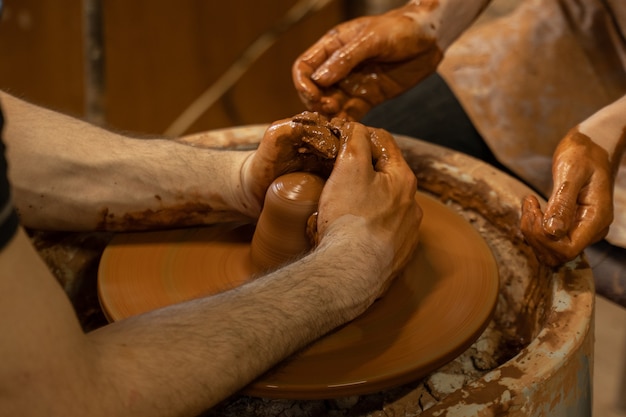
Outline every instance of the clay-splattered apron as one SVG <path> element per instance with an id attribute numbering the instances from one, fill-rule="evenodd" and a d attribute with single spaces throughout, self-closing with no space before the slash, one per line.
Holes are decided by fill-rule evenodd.
<path id="1" fill-rule="evenodd" d="M 467 32 L 448 50 L 439 70 L 454 92 L 479 131 L 500 161 L 547 196 L 552 186 L 551 163 L 553 151 L 561 138 L 573 127 L 600 109 L 626 93 L 626 0 L 523 0 L 514 12 L 507 16 L 476 27 Z M 615 192 L 615 219 L 607 238 L 612 243 L 626 248 L 626 158 L 623 158 L 619 172 Z"/>

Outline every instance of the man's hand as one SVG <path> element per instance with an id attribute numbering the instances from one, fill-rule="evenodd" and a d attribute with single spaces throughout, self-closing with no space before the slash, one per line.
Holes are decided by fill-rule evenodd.
<path id="1" fill-rule="evenodd" d="M 307 108 L 332 117 L 336 116 L 350 120 L 359 120 L 374 106 L 407 90 L 434 72 L 443 55 L 434 38 L 432 30 L 426 22 L 428 14 L 415 4 L 409 5 L 378 16 L 361 17 L 336 26 L 297 59 L 293 65 L 292 72 L 295 87 Z"/>
<path id="2" fill-rule="evenodd" d="M 521 230 L 541 261 L 549 265 L 556 266 L 573 259 L 589 245 L 602 239 L 608 232 L 609 226 L 613 220 L 613 197 L 614 169 L 610 161 L 608 153 L 585 135 L 574 128 L 560 143 L 554 154 L 553 165 L 554 190 L 543 213 L 537 199 L 533 196 L 526 197 L 522 206 Z"/>
<path id="3" fill-rule="evenodd" d="M 332 122 L 317 113 L 305 112 L 293 117 L 274 122 L 266 131 L 258 148 L 244 163 L 241 170 L 241 182 L 243 189 L 244 207 L 248 209 L 248 214 L 254 217 L 258 216 L 268 187 L 278 177 L 287 173 L 297 171 L 313 172 L 325 177 L 329 175 L 338 151 L 339 143 L 339 135 L 337 126 L 343 122 L 337 121 Z"/>
<path id="4" fill-rule="evenodd" d="M 324 245 L 325 240 L 351 239 L 357 253 L 361 253 L 369 259 L 376 259 L 381 271 L 376 276 L 377 282 L 365 283 L 379 289 L 378 298 L 385 292 L 392 279 L 406 264 L 417 246 L 418 232 L 422 217 L 422 212 L 416 201 L 417 179 L 403 158 L 401 151 L 391 135 L 384 130 L 368 128 L 358 123 L 347 123 L 342 129 L 341 147 L 333 170 L 324 188 L 320 199 L 317 225 L 320 244 Z M 343 254 L 338 253 L 337 258 L 339 264 Z"/>

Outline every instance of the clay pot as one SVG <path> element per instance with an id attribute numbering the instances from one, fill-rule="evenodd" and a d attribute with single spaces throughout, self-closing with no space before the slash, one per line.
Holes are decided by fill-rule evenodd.
<path id="1" fill-rule="evenodd" d="M 325 181 L 320 177 L 310 173 L 297 172 L 281 176 L 272 183 L 266 194 L 263 210 L 257 223 L 251 244 L 251 257 L 253 265 L 259 272 L 274 269 L 287 262 L 300 256 L 310 250 L 312 243 L 307 233 L 307 221 L 317 210 L 318 203 Z"/>

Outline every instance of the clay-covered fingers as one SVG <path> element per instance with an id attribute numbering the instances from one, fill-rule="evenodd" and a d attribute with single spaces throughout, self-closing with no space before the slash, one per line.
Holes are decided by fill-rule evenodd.
<path id="1" fill-rule="evenodd" d="M 302 55 L 298 57 L 292 66 L 292 77 L 295 89 L 304 105 L 311 111 L 321 111 L 322 90 L 311 78 L 312 74 L 323 60 L 316 58 L 325 51 L 315 45 Z"/>
<path id="2" fill-rule="evenodd" d="M 596 185 L 597 177 L 601 173 L 593 172 L 588 177 L 572 176 L 573 181 L 565 181 L 558 183 L 546 206 L 542 225 L 544 232 L 555 240 L 557 240 L 569 235 L 575 241 L 580 242 L 580 245 L 591 244 L 604 237 L 613 218 L 612 211 L 612 194 L 611 189 Z M 586 170 L 582 166 L 581 171 Z"/>
<path id="3" fill-rule="evenodd" d="M 613 219 L 613 197 L 614 175 L 607 153 L 590 140 L 577 138 L 571 140 L 567 137 L 556 149 L 553 166 L 554 190 L 548 201 L 544 222 L 544 230 L 556 238 L 569 234 L 572 240 L 579 246 L 585 246 L 604 238 Z"/>
<path id="4" fill-rule="evenodd" d="M 330 30 L 308 49 L 296 59 L 292 67 L 292 76 L 295 88 L 303 102 L 310 110 L 323 112 L 330 115 L 337 115 L 337 107 L 335 101 L 339 97 L 333 97 L 333 91 L 324 91 L 347 75 L 360 61 L 367 52 L 356 47 L 359 43 L 360 36 L 359 32 L 360 24 L 360 18 L 340 24 Z M 326 101 L 326 111 L 322 108 L 323 101 Z"/>
<path id="5" fill-rule="evenodd" d="M 324 59 L 316 61 L 317 67 L 311 75 L 311 79 L 318 85 L 322 87 L 329 87 L 347 76 L 355 67 L 378 53 L 377 45 L 373 38 L 378 36 L 373 24 L 377 19 L 373 17 L 361 17 L 339 25 L 334 29 L 328 32 L 320 41 L 324 49 Z"/>
<path id="6" fill-rule="evenodd" d="M 525 239 L 532 248 L 540 262 L 552 266 L 558 266 L 574 258 L 583 250 L 585 246 L 581 245 L 571 238 L 569 231 L 557 238 L 544 230 L 544 223 L 546 218 L 540 206 L 539 202 L 535 196 L 528 196 L 523 200 L 522 207 L 522 214 L 520 227 Z"/>
<path id="7" fill-rule="evenodd" d="M 575 184 L 565 180 L 562 184 L 558 185 L 557 189 L 552 195 L 548 203 L 542 225 L 545 232 L 555 239 L 559 239 L 565 236 L 570 230 L 574 222 L 578 206 L 577 203 L 578 195 L 582 184 Z"/>
<path id="8" fill-rule="evenodd" d="M 555 266 L 560 264 L 567 260 L 561 254 L 565 242 L 570 245 L 569 237 L 562 236 L 558 242 L 555 238 L 545 232 L 543 228 L 544 219 L 544 215 L 539 202 L 535 196 L 530 195 L 525 197 L 522 203 L 522 213 L 520 223 L 520 228 L 524 237 L 533 250 L 540 261 L 548 265 Z"/>
<path id="9" fill-rule="evenodd" d="M 398 273 L 406 264 L 412 255 L 418 243 L 419 229 L 423 214 L 416 200 L 417 184 L 417 178 L 405 160 L 401 150 L 391 134 L 384 130 L 380 129 L 369 128 L 371 155 L 377 178 L 383 179 L 393 194 L 391 211 L 392 221 L 384 227 L 391 227 L 394 232 L 395 247 L 397 248 L 393 267 L 393 274 Z"/>
<path id="10" fill-rule="evenodd" d="M 539 258 L 550 265 L 559 265 L 574 258 L 589 245 L 598 241 L 606 235 L 613 218 L 613 173 L 607 152 L 586 136 L 581 134 L 577 129 L 573 129 L 558 145 L 553 158 L 553 172 L 554 190 L 545 208 L 545 213 L 540 210 L 538 201 L 534 198 L 527 198 L 522 205 L 522 216 L 521 229 L 526 239 L 533 247 Z"/>
<path id="11" fill-rule="evenodd" d="M 292 67 L 292 75 L 295 87 L 301 99 L 309 110 L 317 111 L 332 117 L 338 116 L 355 121 L 360 119 L 376 104 L 382 102 L 378 93 L 372 94 L 379 75 L 369 68 L 363 73 L 363 63 L 370 61 L 396 61 L 396 55 L 405 53 L 406 49 L 394 38 L 397 18 L 390 15 L 382 15 L 357 18 L 336 26 L 297 59 Z M 399 61 L 403 60 L 404 56 L 400 56 Z M 400 36 L 403 40 L 406 36 Z"/>
<path id="12" fill-rule="evenodd" d="M 419 19 L 427 19 L 427 14 L 414 14 L 414 6 L 408 5 L 380 15 L 357 18 L 336 26 L 296 60 L 292 68 L 292 74 L 295 87 L 307 108 L 332 116 L 346 117 L 350 120 L 360 120 L 372 107 L 405 91 L 436 70 L 443 55 L 432 35 L 424 28 L 430 26 Z"/>
<path id="13" fill-rule="evenodd" d="M 546 223 L 550 223 L 550 216 L 542 211 L 538 199 L 533 196 L 527 196 L 522 202 L 522 215 L 520 223 L 520 228 L 526 240 L 533 249 L 538 259 L 545 264 L 552 266 L 558 266 L 573 259 L 581 253 L 587 246 L 600 240 L 608 233 L 608 224 L 594 213 L 592 208 L 577 206 L 574 209 L 570 208 L 566 209 L 576 211 L 568 221 L 570 225 L 567 229 L 556 234 L 551 230 L 546 230 Z"/>
<path id="14" fill-rule="evenodd" d="M 265 132 L 257 150 L 248 158 L 242 167 L 241 174 L 241 180 L 245 203 L 250 209 L 252 216 L 258 215 L 267 189 L 272 182 L 278 177 L 289 172 L 300 171 L 314 172 L 326 177 L 330 173 L 339 145 L 339 139 L 338 134 L 327 118 L 317 113 L 309 112 L 304 112 L 293 117 L 277 121 L 271 124 Z"/>
<path id="15" fill-rule="evenodd" d="M 359 120 L 366 112 L 360 111 L 357 118 L 352 116 L 353 112 L 350 109 L 356 106 L 350 100 L 351 98 L 341 89 L 336 86 L 324 87 L 320 87 L 309 77 L 305 76 L 304 72 L 295 70 L 306 66 L 296 61 L 293 73 L 294 82 L 298 94 L 302 102 L 308 110 L 326 115 L 329 117 L 339 117 L 353 121 Z"/>
<path id="16" fill-rule="evenodd" d="M 381 269 L 381 277 L 383 281 L 380 296 L 389 284 L 387 280 L 393 277 L 406 265 L 418 242 L 418 231 L 422 216 L 422 212 L 415 199 L 417 181 L 411 169 L 406 163 L 398 146 L 391 135 L 385 131 L 370 129 L 358 123 L 346 123 L 342 132 L 342 146 L 333 170 L 323 190 L 319 205 L 318 224 L 318 232 L 322 241 L 327 235 L 346 234 L 354 241 L 355 245 L 365 251 Z"/>

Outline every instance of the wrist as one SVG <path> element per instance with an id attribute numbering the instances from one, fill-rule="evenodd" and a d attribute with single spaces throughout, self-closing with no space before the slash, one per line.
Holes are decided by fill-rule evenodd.
<path id="1" fill-rule="evenodd" d="M 618 166 L 612 163 L 611 157 L 605 149 L 599 145 L 587 135 L 580 132 L 579 127 L 575 127 L 569 131 L 567 135 L 560 141 L 554 153 L 552 170 L 555 182 L 561 184 L 567 182 L 573 170 L 589 175 L 592 171 L 597 178 L 605 178 L 612 183 Z"/>
<path id="2" fill-rule="evenodd" d="M 394 255 L 392 247 L 376 237 L 367 226 L 367 222 L 364 218 L 351 215 L 344 215 L 332 222 L 328 229 L 324 230 L 319 244 L 316 250 L 324 251 L 334 255 L 330 264 L 339 269 L 330 275 L 331 277 L 342 276 L 342 281 L 351 286 L 347 288 L 348 293 L 361 294 L 365 306 L 362 311 L 381 295 L 393 272 L 393 263 Z M 349 257 L 344 255 L 350 253 Z"/>
<path id="3" fill-rule="evenodd" d="M 578 127 L 578 131 L 591 139 L 594 143 L 607 152 L 612 166 L 617 169 L 626 145 L 626 122 L 622 116 L 626 111 L 626 95 L 615 102 L 603 108 L 581 123 Z"/>
<path id="4" fill-rule="evenodd" d="M 417 0 L 411 0 L 403 6 L 395 10 L 393 10 L 389 13 L 397 13 L 413 21 L 419 34 L 423 37 L 433 40 L 438 45 L 439 28 L 440 24 L 439 13 L 435 12 L 433 6 Z"/>
<path id="5" fill-rule="evenodd" d="M 250 150 L 249 152 L 239 152 L 238 157 L 233 163 L 232 177 L 228 194 L 229 198 L 229 204 L 238 211 L 250 218 L 257 218 L 261 211 L 264 196 L 255 196 L 250 186 L 254 181 L 253 175 L 250 168 L 255 152 Z"/>
<path id="6" fill-rule="evenodd" d="M 445 51 L 474 21 L 482 12 L 490 2 L 490 0 L 410 0 L 403 8 L 404 14 L 410 17 L 417 23 L 424 34 L 432 37 L 441 51 Z"/>

